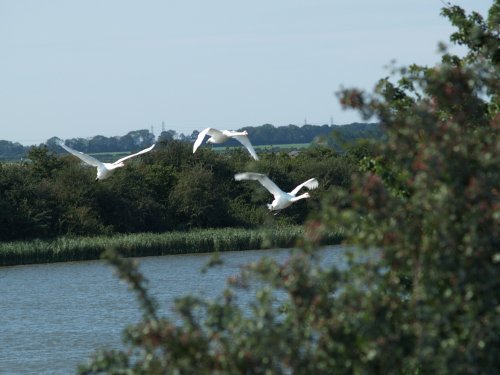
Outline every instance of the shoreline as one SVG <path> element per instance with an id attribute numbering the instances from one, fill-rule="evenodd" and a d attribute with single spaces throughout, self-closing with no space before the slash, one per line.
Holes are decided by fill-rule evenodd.
<path id="1" fill-rule="evenodd" d="M 62 237 L 51 240 L 41 240 L 6 242 L 0 244 L 0 267 L 33 264 L 94 260 L 101 259 L 101 253 L 108 248 L 115 248 L 123 257 L 136 257 L 215 252 L 294 247 L 298 245 L 299 240 L 303 238 L 304 226 L 281 226 L 273 228 L 244 229 L 240 228 L 198 229 L 185 232 L 118 234 L 110 236 L 78 237 Z M 341 243 L 342 237 L 339 233 L 331 233 L 323 238 L 322 245 L 334 245 Z"/>

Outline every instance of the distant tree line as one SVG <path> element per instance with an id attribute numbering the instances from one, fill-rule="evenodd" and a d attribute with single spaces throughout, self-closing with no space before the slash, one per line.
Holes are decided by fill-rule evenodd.
<path id="1" fill-rule="evenodd" d="M 244 127 L 237 130 L 245 130 L 249 132 L 251 141 L 255 145 L 268 145 L 301 144 L 324 140 L 338 151 L 342 150 L 342 145 L 358 139 L 379 139 L 383 137 L 383 132 L 377 123 L 354 123 L 346 125 L 308 125 L 300 126 L 292 125 L 276 127 L 270 124 L 254 127 Z M 183 142 L 194 143 L 200 131 L 193 131 L 191 135 L 187 135 L 171 130 L 164 131 L 157 137 L 148 130 L 137 130 L 130 132 L 123 136 L 117 136 L 107 137 L 100 135 L 89 138 L 73 138 L 64 140 L 69 146 L 79 151 L 86 153 L 127 152 L 147 147 L 156 142 L 177 140 Z M 0 160 L 19 160 L 25 157 L 32 146 L 24 146 L 18 143 L 2 140 L 0 144 Z M 45 142 L 48 147 L 57 152 L 63 151 L 55 145 L 56 137 L 52 137 Z M 223 146 L 239 146 L 238 142 L 233 140 Z M 335 137 L 330 137 L 333 133 Z"/>
<path id="2" fill-rule="evenodd" d="M 89 139 L 85 138 L 74 138 L 66 140 L 66 144 L 71 147 L 82 152 L 89 153 L 116 152 L 126 152 L 137 149 L 148 147 L 155 142 L 155 136 L 147 130 L 139 130 L 135 131 L 132 131 L 123 136 L 119 136 L 107 137 L 100 135 L 95 136 Z M 47 145 L 52 146 L 57 138 L 53 137 L 47 141 Z"/>
<path id="3" fill-rule="evenodd" d="M 310 143 L 314 141 L 319 141 L 323 139 L 333 145 L 340 147 L 343 142 L 351 142 L 357 139 L 382 139 L 383 133 L 378 124 L 374 123 L 353 123 L 348 125 L 324 125 L 320 126 L 314 125 L 304 125 L 300 127 L 296 125 L 291 125 L 276 127 L 270 124 L 266 124 L 258 127 L 245 127 L 241 129 L 249 132 L 253 145 L 270 145 L 293 144 Z"/>
<path id="4" fill-rule="evenodd" d="M 26 153 L 28 148 L 16 142 L 16 143 L 4 140 L 0 140 L 0 160 L 12 160 L 21 159 Z"/>

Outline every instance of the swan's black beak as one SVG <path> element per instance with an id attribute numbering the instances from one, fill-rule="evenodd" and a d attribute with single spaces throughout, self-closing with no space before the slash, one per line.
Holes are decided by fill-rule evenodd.
<path id="1" fill-rule="evenodd" d="M 99 178 L 97 178 L 96 177 L 95 182 L 98 182 L 99 180 Z"/>

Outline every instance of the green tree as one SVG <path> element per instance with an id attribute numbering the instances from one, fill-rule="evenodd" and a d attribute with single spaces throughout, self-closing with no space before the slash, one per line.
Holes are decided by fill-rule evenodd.
<path id="1" fill-rule="evenodd" d="M 56 170 L 62 166 L 61 161 L 47 146 L 43 145 L 39 147 L 35 146 L 31 147 L 27 154 L 30 163 L 30 168 L 33 174 L 38 178 L 45 178 L 50 177 L 54 174 Z"/>
<path id="2" fill-rule="evenodd" d="M 466 15 L 459 7 L 444 8 L 443 13 L 459 30 L 451 39 L 467 46 L 470 52 L 464 59 L 444 53 L 442 64 L 431 68 L 413 66 L 400 70 L 397 83 L 382 80 L 372 96 L 356 90 L 345 90 L 341 95 L 343 105 L 359 109 L 366 117 L 376 115 L 387 130 L 387 141 L 380 145 L 377 162 L 365 165 L 363 172 L 354 177 L 349 191 L 334 190 L 325 201 L 321 215 L 308 225 L 308 240 L 304 244 L 306 250 L 282 265 L 267 259 L 251 265 L 235 284 L 243 287 L 247 277 L 258 277 L 262 283 L 249 312 L 243 312 L 236 303 L 233 290 L 229 290 L 215 302 L 186 297 L 177 301 L 178 323 L 159 317 L 139 275 L 128 260 L 122 260 L 112 253 L 107 254 L 137 292 L 145 313 L 144 320 L 126 331 L 127 351 L 101 351 L 89 365 L 81 368 L 79 373 L 194 374 L 496 374 L 500 365 L 497 354 L 500 339 L 498 267 L 500 262 L 498 232 L 500 215 L 498 209 L 499 154 L 498 133 L 499 38 L 498 31 L 500 4 L 498 0 L 493 3 L 487 23 L 477 14 Z M 343 227 L 347 243 L 376 255 L 368 260 L 351 262 L 349 270 L 345 272 L 316 263 L 310 244 L 324 232 Z M 280 292 L 280 303 L 276 303 L 275 292 Z"/>
<path id="3" fill-rule="evenodd" d="M 224 212 L 227 212 L 225 196 L 221 194 L 223 190 L 217 187 L 218 182 L 214 175 L 213 171 L 200 164 L 196 164 L 191 168 L 183 172 L 179 177 L 177 182 L 169 196 L 171 206 L 175 209 L 178 215 L 182 218 L 181 222 L 189 228 L 196 227 L 219 227 L 224 220 Z"/>

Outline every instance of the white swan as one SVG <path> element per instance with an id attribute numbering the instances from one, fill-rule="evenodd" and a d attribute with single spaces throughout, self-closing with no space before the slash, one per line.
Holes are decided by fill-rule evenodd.
<path id="1" fill-rule="evenodd" d="M 152 150 L 156 146 L 154 144 L 148 148 L 142 150 L 136 153 L 122 158 L 113 163 L 105 163 L 101 162 L 93 157 L 83 153 L 75 150 L 65 145 L 62 140 L 57 140 L 57 144 L 63 148 L 70 153 L 76 156 L 86 163 L 91 165 L 97 167 L 97 175 L 96 180 L 102 180 L 108 178 L 114 171 L 116 169 L 124 166 L 124 161 L 134 157 L 148 152 Z"/>
<path id="2" fill-rule="evenodd" d="M 247 172 L 245 173 L 239 173 L 234 176 L 236 181 L 247 180 L 257 180 L 275 197 L 272 203 L 267 205 L 270 211 L 276 211 L 281 210 L 289 206 L 293 203 L 301 199 L 309 198 L 310 197 L 309 193 L 305 193 L 299 196 L 295 195 L 304 187 L 305 187 L 311 190 L 316 189 L 319 184 L 317 178 L 312 178 L 299 185 L 289 193 L 283 191 L 272 181 L 265 175 L 258 173 Z"/>
<path id="3" fill-rule="evenodd" d="M 220 131 L 216 129 L 212 128 L 206 128 L 199 133 L 198 137 L 193 146 L 193 153 L 195 153 L 198 148 L 207 134 L 211 137 L 207 141 L 207 143 L 217 143 L 215 144 L 223 143 L 232 138 L 237 140 L 244 146 L 245 146 L 255 160 L 259 160 L 259 159 L 251 143 L 248 138 L 248 131 L 239 132 L 227 130 Z"/>

